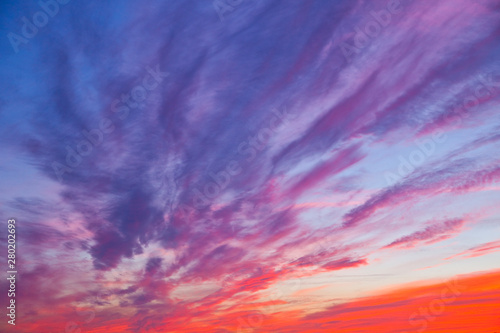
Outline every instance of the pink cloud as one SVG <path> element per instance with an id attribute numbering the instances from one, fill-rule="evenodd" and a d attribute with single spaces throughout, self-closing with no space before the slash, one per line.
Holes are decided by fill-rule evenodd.
<path id="1" fill-rule="evenodd" d="M 383 248 L 400 247 L 405 247 L 407 248 L 416 246 L 416 244 L 420 242 L 424 242 L 427 244 L 431 244 L 448 238 L 452 235 L 458 232 L 465 222 L 463 219 L 453 219 L 430 225 L 423 230 L 415 232 L 409 235 L 400 238 L 394 241 L 388 245 Z"/>

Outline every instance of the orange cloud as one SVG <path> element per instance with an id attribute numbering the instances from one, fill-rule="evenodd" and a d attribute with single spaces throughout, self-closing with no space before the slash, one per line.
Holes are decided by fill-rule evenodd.
<path id="1" fill-rule="evenodd" d="M 491 272 L 460 277 L 437 283 L 405 285 L 396 289 L 382 291 L 370 297 L 362 298 L 335 305 L 323 310 L 311 313 L 310 309 L 295 309 L 291 311 L 264 312 L 273 302 L 258 302 L 249 297 L 240 304 L 227 308 L 222 308 L 219 303 L 209 302 L 200 307 L 187 306 L 183 309 L 167 314 L 160 314 L 160 308 L 152 308 L 148 315 L 137 313 L 128 319 L 110 310 L 99 313 L 95 320 L 86 325 L 78 326 L 90 332 L 131 332 L 152 333 L 167 332 L 197 333 L 206 332 L 227 333 L 232 332 L 273 333 L 277 332 L 298 333 L 336 332 L 345 333 L 370 333 L 374 332 L 395 333 L 423 332 L 484 333 L 496 333 L 500 325 L 500 317 L 498 310 L 500 303 L 500 270 Z M 62 315 L 60 323 L 43 322 L 33 323 L 24 327 L 40 333 L 63 332 L 69 317 Z M 323 288 L 318 286 L 301 292 L 312 292 Z M 151 313 L 157 313 L 156 318 Z M 283 304 L 284 300 L 277 303 Z"/>
<path id="2" fill-rule="evenodd" d="M 457 254 L 450 257 L 446 258 L 446 260 L 460 256 L 467 258 L 477 257 L 481 256 L 500 251 L 500 241 L 492 241 L 494 242 L 490 242 L 473 247 L 463 252 Z"/>

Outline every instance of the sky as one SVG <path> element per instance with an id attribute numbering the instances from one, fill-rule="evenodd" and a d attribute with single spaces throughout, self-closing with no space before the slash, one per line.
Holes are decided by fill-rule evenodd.
<path id="1" fill-rule="evenodd" d="M 163 332 L 268 333 L 349 332 L 500 332 L 500 271 L 500 118 L 500 2 L 496 0 L 291 0 L 160 0 L 111 2 L 71 0 L 5 1 L 0 2 L 0 78 L 0 238 L 4 247 L 1 269 L 7 273 L 8 219 L 16 220 L 16 258 L 15 327 L 7 314 L 0 323 L 0 332 L 74 333 L 91 332 L 159 333 Z M 9 306 L 9 279 L 1 278 L 1 306 Z"/>

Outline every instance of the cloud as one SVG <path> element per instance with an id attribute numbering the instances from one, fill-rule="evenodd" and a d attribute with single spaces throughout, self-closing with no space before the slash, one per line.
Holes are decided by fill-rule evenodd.
<path id="1" fill-rule="evenodd" d="M 425 244 L 429 244 L 449 238 L 455 233 L 457 233 L 464 224 L 466 220 L 460 219 L 452 219 L 441 222 L 433 223 L 427 227 L 423 230 L 415 232 L 411 234 L 400 238 L 385 246 L 385 248 L 398 247 L 405 247 L 407 248 L 416 246 L 417 243 L 425 242 Z"/>
<path id="2" fill-rule="evenodd" d="M 221 23 L 213 1 L 153 1 L 146 5 L 126 0 L 118 7 L 110 2 L 69 2 L 15 54 L 6 37 L 2 43 L 0 131 L 0 187 L 0 218 L 19 218 L 19 245 L 23 266 L 19 280 L 38 287 L 29 295 L 20 290 L 26 332 L 58 331 L 72 318 L 67 306 L 96 311 L 96 319 L 78 328 L 89 331 L 131 332 L 171 330 L 181 332 L 231 332 L 260 312 L 270 331 L 309 332 L 340 330 L 375 330 L 390 327 L 393 311 L 402 321 L 411 305 L 420 304 L 419 298 L 369 301 L 364 299 L 305 314 L 303 301 L 290 302 L 286 293 L 270 300 L 270 293 L 287 280 L 350 269 L 378 269 L 398 262 L 394 257 L 382 263 L 368 257 L 374 246 L 418 248 L 461 232 L 465 219 L 438 220 L 431 204 L 442 205 L 446 194 L 454 197 L 449 210 L 477 211 L 495 209 L 492 202 L 478 200 L 473 191 L 499 179 L 494 143 L 499 140 L 494 106 L 498 99 L 499 12 L 495 1 L 400 2 L 401 10 L 386 26 L 374 17 L 388 8 L 388 1 L 244 1 L 239 7 L 232 1 L 230 13 Z M 413 138 L 424 139 L 440 130 L 449 138 L 435 150 L 435 155 L 392 186 L 386 187 L 379 176 L 392 167 L 391 157 L 409 149 Z M 23 33 L 23 17 L 30 19 L 41 10 L 39 3 L 2 3 L 3 33 Z M 402 237 L 393 226 L 414 202 L 426 207 L 407 220 L 412 232 Z M 457 123 L 448 117 L 482 86 L 483 97 Z M 486 244 L 461 255 L 477 255 L 496 250 L 496 244 Z M 345 42 L 357 47 L 350 60 L 345 58 L 340 45 Z M 336 294 L 332 292 L 313 304 L 319 309 Z M 371 23 L 381 25 L 376 37 L 366 30 Z M 418 221 L 440 221 L 422 227 Z M 276 312 L 266 311 L 274 303 Z"/>
<path id="3" fill-rule="evenodd" d="M 446 258 L 446 260 L 451 259 L 456 257 L 469 258 L 477 257 L 489 254 L 494 253 L 500 250 L 500 241 L 491 241 L 493 242 L 489 242 L 472 247 L 467 250 L 450 257 Z"/>

